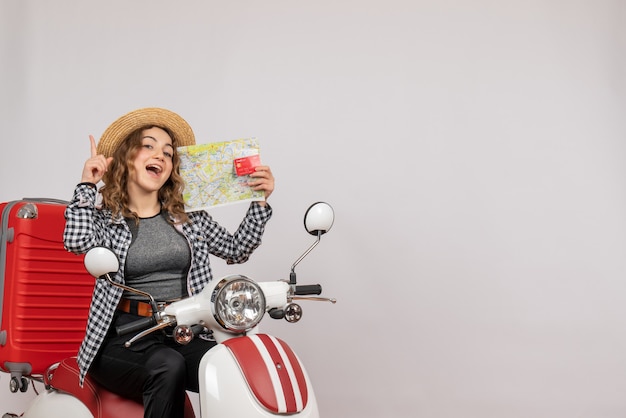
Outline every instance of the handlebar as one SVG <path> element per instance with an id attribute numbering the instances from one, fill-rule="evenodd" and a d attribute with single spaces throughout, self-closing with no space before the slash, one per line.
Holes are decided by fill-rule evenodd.
<path id="1" fill-rule="evenodd" d="M 129 334 L 145 331 L 146 332 L 159 324 L 159 329 L 172 324 L 162 323 L 153 316 L 149 317 L 144 317 L 134 321 L 121 325 L 116 326 L 116 332 L 118 336 L 123 336 Z M 292 287 L 293 296 L 305 296 L 320 295 L 322 292 L 322 286 L 319 284 L 312 284 L 310 285 L 296 285 Z M 196 335 L 203 332 L 205 328 L 204 325 L 197 325 L 192 327 L 192 332 Z M 133 339 L 140 338 L 140 335 L 136 335 Z M 334 303 L 334 299 L 330 301 Z M 319 298 L 312 298 L 317 300 Z M 296 297 L 295 299 L 300 299 Z"/>
<path id="2" fill-rule="evenodd" d="M 313 285 L 296 285 L 294 291 L 294 295 L 320 295 L 322 292 L 322 288 L 320 284 L 317 284 Z"/>
<path id="3" fill-rule="evenodd" d="M 154 317 L 150 316 L 151 317 L 145 317 L 135 321 L 125 324 L 116 327 L 116 331 L 118 336 L 122 336 L 149 328 L 156 325 L 156 321 Z"/>

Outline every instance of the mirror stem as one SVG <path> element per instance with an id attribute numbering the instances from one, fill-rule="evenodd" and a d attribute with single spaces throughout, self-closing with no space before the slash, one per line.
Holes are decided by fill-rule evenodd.
<path id="1" fill-rule="evenodd" d="M 158 311 L 158 307 L 153 297 L 148 293 L 123 285 L 124 284 L 114 282 L 108 273 L 104 275 L 106 279 L 112 286 L 120 288 L 127 291 L 141 295 L 148 298 L 150 304 L 152 308 L 153 314 L 154 316 Z"/>
<path id="2" fill-rule="evenodd" d="M 314 249 L 319 243 L 321 239 L 322 231 L 317 230 L 317 240 L 298 258 L 294 263 L 291 268 L 290 279 L 290 284 L 295 286 L 296 282 L 296 278 L 295 267 Z"/>

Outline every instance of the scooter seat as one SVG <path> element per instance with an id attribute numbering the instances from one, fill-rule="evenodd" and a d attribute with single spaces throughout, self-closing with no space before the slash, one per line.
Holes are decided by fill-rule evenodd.
<path id="1" fill-rule="evenodd" d="M 122 397 L 107 390 L 100 386 L 87 375 L 82 388 L 79 385 L 79 370 L 75 357 L 69 357 L 60 362 L 55 368 L 51 368 L 46 372 L 44 380 L 47 386 L 74 396 L 82 402 L 89 410 L 94 418 L 115 418 L 119 417 L 132 418 L 143 418 L 144 414 L 144 410 L 143 405 L 139 402 Z M 189 398 L 187 395 L 185 409 L 185 418 L 196 418 Z"/>

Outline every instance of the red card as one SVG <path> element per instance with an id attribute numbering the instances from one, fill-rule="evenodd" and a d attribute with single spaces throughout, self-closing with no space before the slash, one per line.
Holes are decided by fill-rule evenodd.
<path id="1" fill-rule="evenodd" d="M 260 165 L 260 158 L 259 154 L 249 156 L 235 159 L 234 164 L 235 171 L 237 176 L 242 176 L 250 174 L 254 172 L 256 166 Z"/>

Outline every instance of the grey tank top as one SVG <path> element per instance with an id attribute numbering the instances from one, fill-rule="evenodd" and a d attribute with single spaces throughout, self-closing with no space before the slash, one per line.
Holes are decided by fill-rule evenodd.
<path id="1" fill-rule="evenodd" d="M 140 218 L 138 226 L 133 218 L 127 220 L 133 235 L 133 239 L 129 248 L 125 265 L 125 283 L 129 286 L 151 294 L 156 300 L 165 302 L 179 299 L 187 294 L 186 285 L 188 272 L 191 260 L 190 248 L 186 238 L 175 229 L 166 219 L 164 213 L 148 218 Z M 145 298 L 137 294 L 125 291 L 124 298 L 144 300 Z"/>

